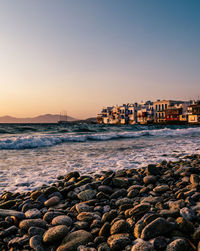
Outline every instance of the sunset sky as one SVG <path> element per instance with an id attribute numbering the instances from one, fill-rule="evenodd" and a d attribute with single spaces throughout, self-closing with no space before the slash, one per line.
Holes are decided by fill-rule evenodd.
<path id="1" fill-rule="evenodd" d="M 64 0 L 29 0 L 0 1 L 0 116 L 9 115 L 20 117 L 33 116 L 48 113 L 56 114 L 63 110 L 67 110 L 68 114 L 76 118 L 84 118 L 95 116 L 103 106 L 134 102 L 143 100 L 168 99 L 200 99 L 200 1 L 196 0 Z"/>

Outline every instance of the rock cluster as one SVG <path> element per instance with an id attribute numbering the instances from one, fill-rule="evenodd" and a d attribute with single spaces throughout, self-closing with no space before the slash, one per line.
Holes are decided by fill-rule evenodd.
<path id="1" fill-rule="evenodd" d="M 10 250 L 15 251 L 19 250 L 52 251 L 155 251 L 163 250 L 174 251 L 200 250 L 200 155 L 192 155 L 175 162 L 168 162 L 164 161 L 156 165 L 149 165 L 143 168 L 115 171 L 105 171 L 102 175 L 82 176 L 77 172 L 72 172 L 63 177 L 58 177 L 58 182 L 50 186 L 44 186 L 37 190 L 23 194 L 18 193 L 4 192 L 0 198 L 0 250 Z"/>

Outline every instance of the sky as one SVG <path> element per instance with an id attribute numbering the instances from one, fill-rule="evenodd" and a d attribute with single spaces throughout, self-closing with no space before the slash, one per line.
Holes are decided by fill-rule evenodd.
<path id="1" fill-rule="evenodd" d="M 174 99 L 183 100 L 200 98 L 200 0 L 194 0 L 59 0 L 29 0 L 0 0 L 0 116 L 9 115 L 20 117 L 34 116 L 47 113 L 57 114 L 64 110 L 71 116 L 78 118 L 86 118 L 96 116 L 104 106 L 160 99 Z"/>

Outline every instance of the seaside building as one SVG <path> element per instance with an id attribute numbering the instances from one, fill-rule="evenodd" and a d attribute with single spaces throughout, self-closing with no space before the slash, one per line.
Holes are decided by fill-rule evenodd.
<path id="1" fill-rule="evenodd" d="M 181 101 L 167 100 L 158 100 L 154 102 L 154 110 L 155 114 L 154 121 L 156 123 L 162 123 L 166 122 L 166 115 L 166 111 L 167 109 L 178 108 L 176 109 L 182 108 L 177 106 L 181 105 L 185 103 L 185 101 Z M 170 119 L 172 118 L 170 117 L 174 115 L 175 116 L 174 119 L 177 119 L 175 118 L 177 115 L 177 111 L 170 111 L 175 114 L 167 114 L 167 116 L 171 116 L 167 118 Z M 171 112 L 169 111 L 168 111 L 169 113 Z"/>
<path id="2" fill-rule="evenodd" d="M 137 111 L 137 122 L 140 124 L 146 124 L 153 123 L 154 117 L 154 113 L 153 102 L 149 101 L 148 101 L 144 103 L 140 103 L 142 104 L 140 105 L 138 110 Z"/>
<path id="3" fill-rule="evenodd" d="M 188 107 L 188 123 L 193 124 L 200 124 L 200 101 L 197 101 L 197 102 L 189 106 Z"/>
<path id="4" fill-rule="evenodd" d="M 199 107 L 200 103 L 189 101 L 162 100 L 158 100 L 154 102 L 150 101 L 145 102 L 128 104 L 124 104 L 120 106 L 104 107 L 99 115 L 98 114 L 97 121 L 98 123 L 109 124 L 136 124 L 165 123 L 187 123 L 189 120 L 189 123 L 199 123 L 199 115 L 200 117 Z"/>

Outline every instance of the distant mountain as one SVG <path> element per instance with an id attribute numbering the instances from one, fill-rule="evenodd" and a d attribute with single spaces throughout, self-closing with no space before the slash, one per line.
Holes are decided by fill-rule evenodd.
<path id="1" fill-rule="evenodd" d="M 40 115 L 35 117 L 25 118 L 18 118 L 10 116 L 4 116 L 0 117 L 0 123 L 57 123 L 57 121 L 61 119 L 61 120 L 65 120 L 66 119 L 65 116 L 61 116 L 57 114 L 56 115 L 50 114 L 43 114 L 45 115 Z M 78 119 L 72 118 L 74 117 L 67 116 L 67 120 L 70 121 L 75 121 Z"/>

